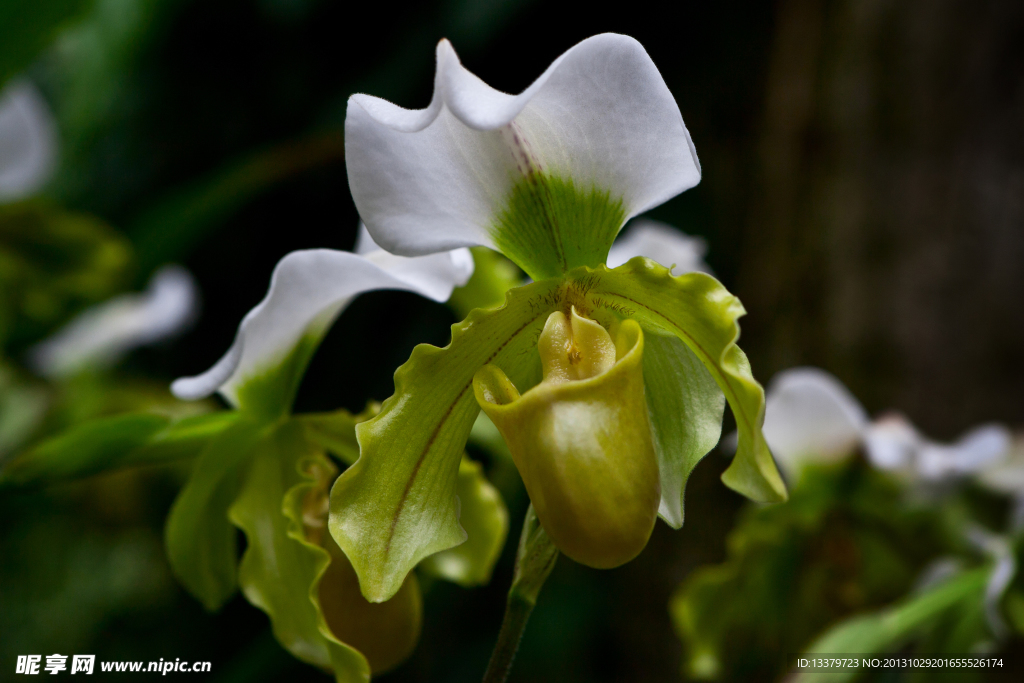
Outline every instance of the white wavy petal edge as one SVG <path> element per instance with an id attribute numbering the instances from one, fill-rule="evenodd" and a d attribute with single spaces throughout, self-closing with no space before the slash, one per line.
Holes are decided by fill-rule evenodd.
<path id="1" fill-rule="evenodd" d="M 0 93 L 0 201 L 11 201 L 34 194 L 49 180 L 55 167 L 58 153 L 58 141 L 57 128 L 48 105 L 34 85 L 26 79 L 18 79 L 8 84 Z"/>
<path id="2" fill-rule="evenodd" d="M 473 271 L 473 260 L 468 250 L 463 249 L 417 258 L 400 257 L 377 249 L 362 254 L 326 249 L 311 249 L 292 252 L 281 259 L 274 270 L 268 292 L 264 299 L 243 318 L 232 345 L 224 356 L 206 372 L 196 376 L 180 378 L 171 385 L 172 392 L 181 399 L 192 400 L 204 398 L 218 391 L 231 403 L 237 406 L 238 389 L 248 378 L 266 371 L 282 361 L 307 335 L 322 336 L 350 302 L 360 294 L 376 290 L 402 290 L 414 292 L 438 302 L 446 301 L 455 287 L 466 284 Z"/>
<path id="3" fill-rule="evenodd" d="M 29 363 L 37 372 L 48 377 L 68 376 L 89 367 L 98 368 L 109 367 L 131 350 L 177 336 L 194 321 L 199 299 L 198 288 L 192 275 L 181 266 L 164 266 L 153 275 L 144 293 L 119 295 L 84 311 L 54 335 L 33 347 L 29 353 Z"/>
<path id="4" fill-rule="evenodd" d="M 390 252 L 410 256 L 474 245 L 495 246 L 487 230 L 518 172 L 550 167 L 622 197 L 630 218 L 698 184 L 701 172 L 694 145 L 677 106 L 655 65 L 639 42 L 627 36 L 608 33 L 587 38 L 561 55 L 524 91 L 514 96 L 494 89 L 463 67 L 449 41 L 441 40 L 437 47 L 433 97 L 426 109 L 410 110 L 373 96 L 357 94 L 350 97 L 346 122 L 346 152 L 350 187 L 359 212 L 377 242 Z M 471 135 L 470 130 L 495 136 Z"/>

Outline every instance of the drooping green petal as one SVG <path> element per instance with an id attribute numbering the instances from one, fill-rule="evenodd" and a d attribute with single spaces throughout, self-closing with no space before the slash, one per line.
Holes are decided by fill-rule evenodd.
<path id="1" fill-rule="evenodd" d="M 168 558 L 175 574 L 188 591 L 203 603 L 208 610 L 216 610 L 231 596 L 236 586 L 237 549 L 236 531 L 227 518 L 228 510 L 236 498 L 254 449 L 266 435 L 266 429 L 260 423 L 240 415 L 235 422 L 207 444 L 196 460 L 191 477 L 176 499 L 168 516 L 165 535 Z"/>
<path id="2" fill-rule="evenodd" d="M 709 372 L 690 348 L 677 337 L 653 333 L 647 333 L 643 361 L 644 379 L 649 414 L 659 466 L 661 489 L 660 517 L 675 529 L 683 525 L 685 487 L 689 476 L 696 465 L 720 440 L 725 399 Z"/>
<path id="3" fill-rule="evenodd" d="M 468 535 L 466 543 L 426 558 L 419 567 L 437 576 L 467 587 L 488 583 L 494 564 L 500 555 L 508 530 L 508 513 L 500 494 L 485 477 L 479 464 L 464 455 L 460 464 L 457 487 L 457 493 L 460 503 L 460 522 Z M 362 413 L 355 415 L 343 410 L 327 413 L 300 415 L 293 419 L 305 425 L 307 437 L 351 466 L 359 457 L 359 446 L 356 436 L 356 426 L 379 413 L 380 404 L 372 404 Z M 495 429 L 494 433 L 504 449 L 504 443 Z"/>
<path id="4" fill-rule="evenodd" d="M 673 278 L 667 269 L 644 257 L 637 257 L 617 269 L 580 269 L 570 274 L 591 307 L 636 320 L 646 328 L 673 334 L 684 342 L 702 362 L 724 394 L 735 416 L 739 434 L 739 448 L 732 464 L 722 476 L 724 484 L 758 502 L 778 502 L 786 499 L 786 490 L 761 431 L 765 401 L 763 388 L 753 377 L 746 357 L 736 344 L 739 334 L 738 318 L 745 312 L 740 302 L 715 279 L 702 273 L 691 273 Z M 705 400 L 718 401 L 717 397 L 709 394 Z"/>
<path id="5" fill-rule="evenodd" d="M 419 566 L 423 570 L 466 587 L 485 584 L 489 581 L 495 563 L 500 555 L 506 539 L 509 525 L 508 512 L 499 492 L 484 476 L 481 465 L 466 456 L 460 463 L 457 488 L 457 495 L 460 502 L 460 522 L 467 534 L 467 542 L 426 558 Z"/>
<path id="6" fill-rule="evenodd" d="M 269 615 L 275 637 L 292 654 L 305 662 L 333 671 L 340 683 L 368 682 L 370 675 L 369 666 L 363 656 L 331 635 L 320 609 L 317 586 L 330 561 L 327 551 L 306 539 L 303 526 L 302 501 L 315 483 L 312 467 L 332 468 L 322 455 L 307 443 L 302 425 L 290 420 L 258 445 L 241 491 L 229 511 L 230 520 L 246 534 L 248 544 L 238 568 L 238 581 L 247 599 Z"/>
<path id="7" fill-rule="evenodd" d="M 426 345 L 417 346 L 408 362 L 395 371 L 395 395 L 384 402 L 380 415 L 356 427 L 362 456 L 336 483 L 331 494 L 330 531 L 357 571 L 364 596 L 373 601 L 386 600 L 398 590 L 408 572 L 423 558 L 457 545 L 467 538 L 459 524 L 456 497 L 458 470 L 466 440 L 479 410 L 472 389 L 473 374 L 486 362 L 499 366 L 517 383 L 532 377 L 539 361 L 534 348 L 548 314 L 562 305 L 562 282 L 543 281 L 512 290 L 504 306 L 496 310 L 475 310 L 465 321 L 452 327 L 452 342 L 443 349 Z"/>
<path id="8" fill-rule="evenodd" d="M 35 484 L 76 478 L 115 468 L 162 463 L 194 456 L 210 440 L 233 423 L 238 414 L 231 412 L 220 412 L 188 417 L 174 422 L 165 416 L 149 413 L 132 413 L 96 419 L 79 424 L 41 443 L 11 460 L 0 473 L 0 484 Z"/>

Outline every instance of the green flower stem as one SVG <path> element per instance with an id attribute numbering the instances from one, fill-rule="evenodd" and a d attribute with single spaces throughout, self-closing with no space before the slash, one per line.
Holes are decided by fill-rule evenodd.
<path id="1" fill-rule="evenodd" d="M 528 619 L 536 603 L 540 590 L 558 558 L 558 551 L 539 522 L 531 504 L 526 514 L 518 551 L 513 580 L 508 596 L 506 609 L 496 645 L 482 683 L 504 683 L 507 679 Z"/>

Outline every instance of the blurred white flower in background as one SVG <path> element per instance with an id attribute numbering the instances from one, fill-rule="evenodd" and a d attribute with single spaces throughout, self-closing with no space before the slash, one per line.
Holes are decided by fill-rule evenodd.
<path id="1" fill-rule="evenodd" d="M 85 369 L 109 367 L 131 350 L 176 336 L 182 332 L 195 320 L 198 304 L 198 290 L 192 274 L 180 266 L 164 266 L 153 275 L 144 293 L 120 295 L 86 310 L 53 336 L 31 348 L 29 362 L 42 375 L 53 378 L 68 376 Z"/>
<path id="2" fill-rule="evenodd" d="M 0 93 L 0 202 L 13 201 L 36 193 L 49 179 L 55 167 L 58 153 L 58 139 L 56 126 L 47 104 L 34 85 L 24 78 L 10 82 Z"/>
<path id="3" fill-rule="evenodd" d="M 612 268 L 622 265 L 635 256 L 645 256 L 670 269 L 676 276 L 689 272 L 697 271 L 711 273 L 711 269 L 703 260 L 707 250 L 707 244 L 702 238 L 689 236 L 669 225 L 658 221 L 647 219 L 635 219 L 623 232 L 610 249 L 607 260 L 607 267 Z"/>
<path id="4" fill-rule="evenodd" d="M 870 422 L 865 410 L 840 381 L 825 371 L 814 368 L 794 368 L 777 374 L 767 389 L 764 435 L 775 457 L 791 479 L 797 479 L 803 465 L 815 462 L 833 462 L 851 455 L 861 446 L 873 466 L 919 481 L 936 482 L 983 472 L 1007 462 L 1010 456 L 1012 439 L 1008 428 L 997 424 L 986 424 L 970 430 L 953 443 L 944 444 L 926 438 L 902 415 L 890 412 Z M 1024 470 L 1017 475 L 1024 485 Z"/>
<path id="5" fill-rule="evenodd" d="M 793 478 L 805 462 L 832 462 L 850 455 L 860 444 L 869 419 L 862 406 L 837 379 L 828 373 L 814 368 L 797 368 L 777 374 L 767 389 L 763 433 L 778 463 Z"/>

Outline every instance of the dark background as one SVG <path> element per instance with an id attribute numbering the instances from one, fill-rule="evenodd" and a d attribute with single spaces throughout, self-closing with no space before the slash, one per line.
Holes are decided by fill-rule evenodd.
<path id="1" fill-rule="evenodd" d="M 136 288 L 163 262 L 182 262 L 197 276 L 204 296 L 203 314 L 192 331 L 172 343 L 136 353 L 122 369 L 164 380 L 205 370 L 226 350 L 243 315 L 264 295 L 273 265 L 289 250 L 311 247 L 352 248 L 358 219 L 347 188 L 341 134 L 347 95 L 365 91 L 417 109 L 431 96 L 434 44 L 448 36 L 467 67 L 496 88 L 517 93 L 579 39 L 608 30 L 632 35 L 644 44 L 676 97 L 705 170 L 702 184 L 649 214 L 708 240 L 710 266 L 747 307 L 742 342 L 762 383 L 787 366 L 816 364 L 838 375 L 872 412 L 900 409 L 933 438 L 949 439 L 981 421 L 999 420 L 1020 428 L 1024 417 L 1024 4 L 1008 0 L 807 0 L 596 4 L 521 0 L 345 3 L 326 0 L 108 0 L 88 9 L 83 27 L 43 55 L 29 71 L 55 107 L 63 135 L 63 166 L 48 194 L 66 207 L 95 213 L 129 236 L 137 249 Z M 4 627 L 24 630 L 24 642 L 111 659 L 210 659 L 216 681 L 327 680 L 285 653 L 271 637 L 266 617 L 239 597 L 219 614 L 209 616 L 171 580 L 160 547 L 161 525 L 175 491 L 173 477 L 130 473 L 1 499 Z M 727 461 L 715 452 L 699 466 L 688 488 L 687 526 L 675 533 L 660 523 L 642 557 L 618 570 L 597 572 L 560 559 L 528 628 L 512 681 L 679 681 L 682 653 L 666 609 L 670 593 L 694 566 L 724 558 L 724 538 L 742 501 L 717 480 Z M 300 392 L 296 410 L 354 409 L 392 393 L 391 375 L 417 342 L 446 344 L 452 313 L 408 294 L 376 293 L 361 298 L 346 312 L 319 350 Z M 511 541 L 489 587 L 469 591 L 440 582 L 428 587 L 423 638 L 413 658 L 382 681 L 478 681 L 498 630 L 515 545 Z M 527 500 L 513 480 L 504 484 L 516 538 Z"/>

